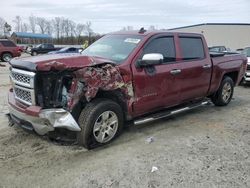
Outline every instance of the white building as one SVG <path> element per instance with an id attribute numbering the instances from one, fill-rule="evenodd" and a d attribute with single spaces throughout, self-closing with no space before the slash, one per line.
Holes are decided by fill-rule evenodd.
<path id="1" fill-rule="evenodd" d="M 225 46 L 234 50 L 245 47 L 250 46 L 250 24 L 236 23 L 206 23 L 202 24 L 194 25 L 182 27 L 170 29 L 168 30 L 172 31 L 183 32 L 200 33 L 204 35 L 207 41 L 209 47 L 210 46 Z"/>

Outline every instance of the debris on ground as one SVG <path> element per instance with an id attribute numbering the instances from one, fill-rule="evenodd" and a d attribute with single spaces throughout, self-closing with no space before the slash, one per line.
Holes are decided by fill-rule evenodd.
<path id="1" fill-rule="evenodd" d="M 158 171 L 158 167 L 154 166 L 153 166 L 151 170 L 152 173 Z"/>
<path id="2" fill-rule="evenodd" d="M 155 141 L 154 137 L 148 137 L 146 140 L 147 143 L 151 143 Z"/>
<path id="3" fill-rule="evenodd" d="M 0 159 L 5 159 L 6 158 L 4 154 L 0 154 Z"/>

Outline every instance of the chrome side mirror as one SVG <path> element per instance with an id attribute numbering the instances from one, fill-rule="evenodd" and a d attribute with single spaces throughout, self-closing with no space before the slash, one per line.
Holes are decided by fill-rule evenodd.
<path id="1" fill-rule="evenodd" d="M 158 65 L 162 63 L 164 58 L 162 54 L 158 53 L 149 53 L 151 54 L 147 54 L 143 55 L 142 59 L 137 62 L 136 65 L 138 67 L 142 67 L 151 66 Z"/>

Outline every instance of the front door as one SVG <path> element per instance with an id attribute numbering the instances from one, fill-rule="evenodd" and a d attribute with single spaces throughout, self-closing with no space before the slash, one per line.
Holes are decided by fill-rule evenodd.
<path id="1" fill-rule="evenodd" d="M 175 75 L 172 70 L 178 70 L 180 67 L 179 63 L 176 63 L 176 57 L 174 41 L 174 36 L 159 36 L 153 38 L 147 43 L 142 51 L 139 60 L 144 54 L 157 53 L 161 53 L 164 57 L 164 62 L 161 64 L 153 66 L 140 68 L 136 68 L 135 63 L 132 65 L 133 77 L 133 83 L 135 95 L 135 102 L 133 106 L 136 115 L 141 115 L 148 112 L 153 111 L 168 106 L 172 106 L 179 103 L 180 99 L 180 85 L 176 84 Z"/>

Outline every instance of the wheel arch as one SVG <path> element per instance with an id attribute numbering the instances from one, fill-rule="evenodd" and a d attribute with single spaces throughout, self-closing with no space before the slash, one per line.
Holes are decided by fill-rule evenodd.
<path id="1" fill-rule="evenodd" d="M 108 99 L 113 101 L 117 103 L 122 109 L 123 115 L 125 120 L 127 120 L 131 119 L 128 115 L 128 109 L 126 101 L 126 98 L 124 94 L 120 89 L 116 89 L 116 90 L 107 91 L 101 90 L 98 91 L 96 95 L 92 100 L 99 99 Z M 74 118 L 77 120 L 83 108 L 85 108 L 85 107 L 88 102 L 85 98 L 86 97 L 82 97 L 79 101 L 74 107 L 71 112 Z"/>
<path id="2" fill-rule="evenodd" d="M 234 84 L 234 86 L 237 84 L 239 72 L 237 71 L 231 71 L 233 72 L 228 72 L 223 75 L 221 82 L 222 82 L 225 77 L 229 77 L 233 80 Z"/>
<path id="3" fill-rule="evenodd" d="M 13 57 L 13 53 L 10 51 L 5 51 L 1 52 L 0 56 L 2 57 L 3 54 L 8 53 L 12 55 Z"/>
<path id="4" fill-rule="evenodd" d="M 95 98 L 103 98 L 111 100 L 117 103 L 122 109 L 124 117 L 124 119 L 128 119 L 128 110 L 126 100 L 126 98 L 124 94 L 121 90 L 122 89 L 118 89 L 109 91 L 99 90 Z"/>

